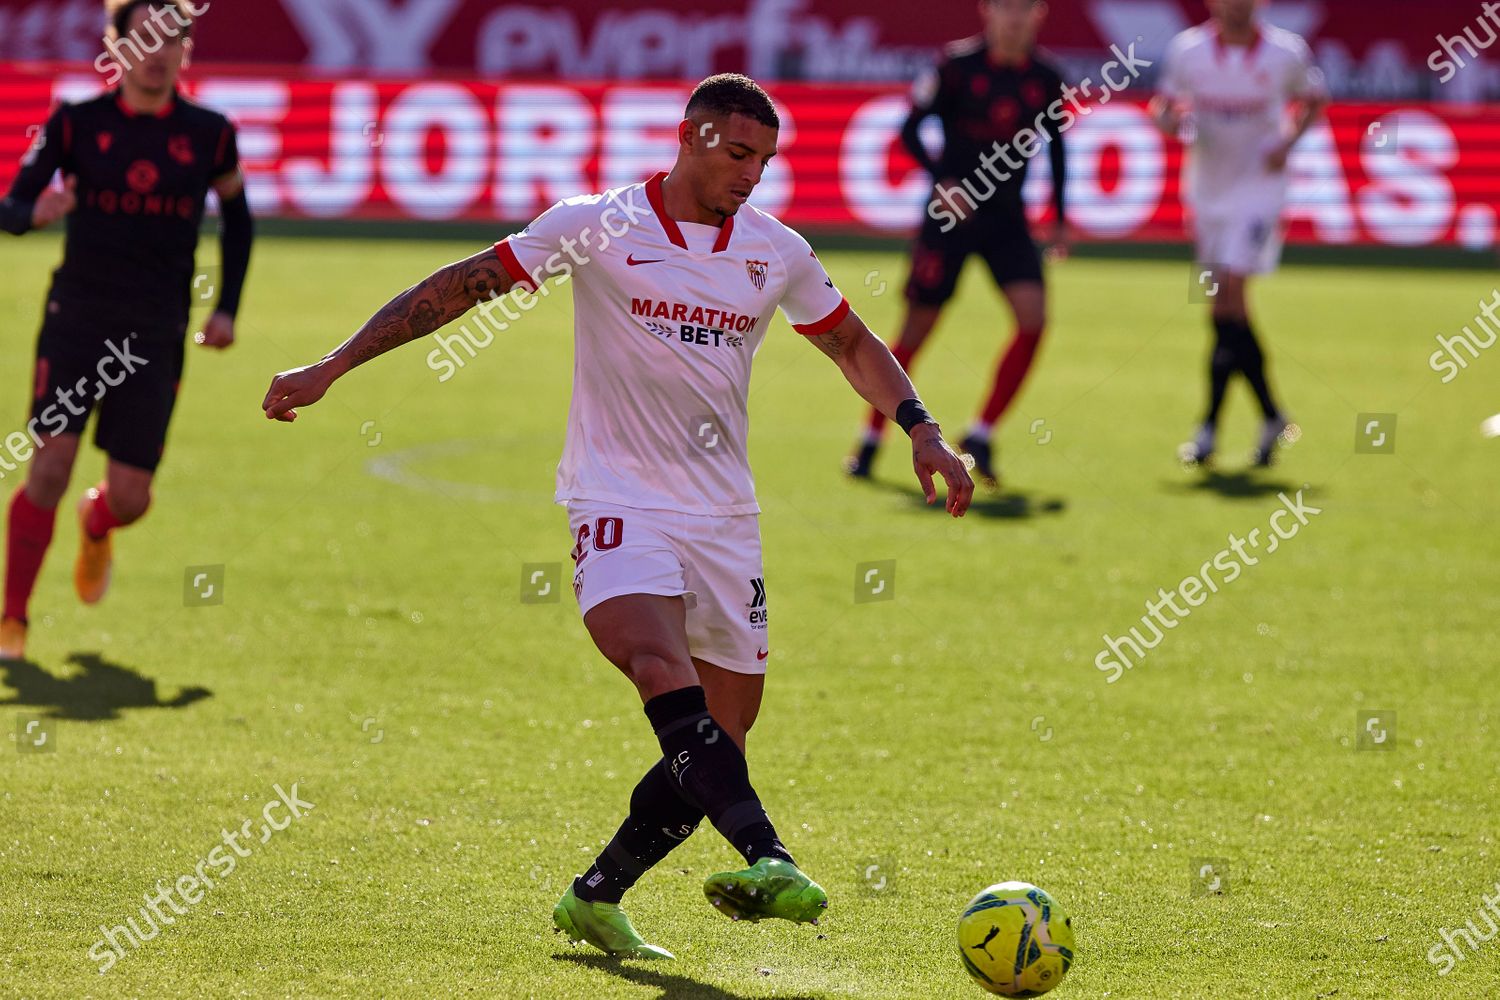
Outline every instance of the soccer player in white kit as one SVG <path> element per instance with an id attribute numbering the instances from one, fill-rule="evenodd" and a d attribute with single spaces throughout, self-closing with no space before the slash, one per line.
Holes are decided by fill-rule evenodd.
<path id="1" fill-rule="evenodd" d="M 1211 358 L 1209 407 L 1194 441 L 1183 445 L 1179 455 L 1189 462 L 1206 463 L 1215 451 L 1218 420 L 1227 385 L 1235 372 L 1242 372 L 1258 399 L 1264 420 L 1255 452 L 1256 465 L 1270 465 L 1275 445 L 1291 427 L 1268 387 L 1263 353 L 1249 319 L 1246 293 L 1249 277 L 1275 271 L 1282 248 L 1282 214 L 1287 188 L 1286 165 L 1291 150 L 1328 104 L 1323 79 L 1303 38 L 1262 22 L 1256 14 L 1261 0 L 1207 0 L 1212 19 L 1177 35 L 1168 46 L 1160 89 L 1151 109 L 1160 128 L 1171 137 L 1182 135 L 1190 145 L 1185 197 L 1193 215 L 1199 278 L 1211 299 L 1216 342 Z"/>
<path id="2" fill-rule="evenodd" d="M 552 276 L 570 276 L 575 306 L 574 392 L 555 499 L 570 512 L 576 592 L 586 628 L 602 654 L 634 682 L 663 753 L 632 793 L 629 815 L 590 869 L 575 880 L 553 911 L 557 929 L 612 954 L 643 958 L 673 957 L 640 937 L 619 906 L 624 892 L 708 817 L 750 867 L 711 876 L 703 887 L 710 902 L 729 917 L 814 922 L 828 902 L 824 891 L 796 867 L 750 784 L 743 746 L 760 705 L 770 648 L 756 500 L 747 455 L 747 396 L 752 360 L 779 305 L 798 332 L 831 357 L 862 398 L 897 421 L 912 437 L 914 470 L 930 503 L 935 501 L 934 475 L 947 481 L 949 514 L 964 515 L 974 484 L 887 347 L 857 318 L 803 237 L 746 202 L 776 150 L 779 121 L 770 97 L 748 77 L 725 73 L 701 82 L 687 104 L 675 166 L 645 182 L 557 203 L 520 233 L 421 282 L 379 311 L 360 331 L 320 362 L 276 376 L 263 404 L 267 417 L 290 422 L 351 368 L 458 319 L 477 303 L 519 288 L 539 291 Z"/>

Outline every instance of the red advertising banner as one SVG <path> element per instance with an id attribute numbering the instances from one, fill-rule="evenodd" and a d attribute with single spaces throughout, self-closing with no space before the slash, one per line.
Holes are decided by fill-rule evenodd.
<path id="1" fill-rule="evenodd" d="M 192 0 L 198 11 L 197 56 L 202 64 L 229 63 L 298 68 L 313 75 L 405 77 L 433 74 L 489 79 L 632 80 L 698 79 L 717 71 L 741 71 L 764 80 L 910 81 L 917 67 L 930 61 L 944 43 L 980 31 L 975 2 L 927 4 L 834 0 L 552 0 L 545 4 L 468 0 Z M 1265 6 L 1265 18 L 1308 39 L 1338 98 L 1471 100 L 1494 84 L 1482 69 L 1442 83 L 1442 39 L 1494 40 L 1481 4 L 1473 0 L 1275 0 Z M 1154 61 L 1174 34 L 1207 18 L 1205 0 L 1052 0 L 1040 41 L 1081 74 L 1114 44 L 1137 42 L 1141 53 Z M 102 0 L 0 0 L 0 59 L 91 62 L 101 50 Z"/>
<path id="2" fill-rule="evenodd" d="M 195 74 L 190 93 L 235 120 L 252 204 L 263 217 L 526 221 L 560 198 L 635 182 L 673 162 L 676 128 L 691 84 L 486 83 L 440 80 L 303 80 L 280 76 Z M 1332 245 L 1492 247 L 1500 203 L 1500 108 L 1461 109 L 1410 102 L 1385 105 L 1337 104 L 1300 144 L 1290 161 L 1290 239 Z M 931 183 L 900 147 L 897 133 L 908 107 L 904 88 L 882 85 L 778 84 L 773 90 L 783 112 L 781 151 L 751 201 L 796 227 L 892 235 L 909 234 L 921 218 Z M 1140 96 L 1127 90 L 1110 101 L 1083 106 L 1068 132 L 1070 218 L 1080 238 L 1099 240 L 1180 239 L 1185 215 L 1180 198 L 1181 149 L 1153 128 Z M 101 89 L 93 71 L 31 74 L 0 68 L 0 185 L 8 185 L 31 135 L 56 100 L 88 97 Z M 1035 218 L 1046 216 L 1050 187 L 1046 156 L 1034 158 L 1026 194 Z"/>

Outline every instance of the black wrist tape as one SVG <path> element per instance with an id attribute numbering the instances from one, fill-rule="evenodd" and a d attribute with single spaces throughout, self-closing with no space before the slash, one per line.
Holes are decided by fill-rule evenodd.
<path id="1" fill-rule="evenodd" d="M 926 423 L 937 424 L 918 398 L 911 398 L 900 403 L 896 411 L 895 420 L 909 436 L 916 425 Z"/>

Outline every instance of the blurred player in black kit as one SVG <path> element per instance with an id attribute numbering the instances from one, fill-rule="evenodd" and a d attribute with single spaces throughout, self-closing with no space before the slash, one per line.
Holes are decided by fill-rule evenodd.
<path id="1" fill-rule="evenodd" d="M 199 231 L 209 190 L 216 192 L 221 206 L 222 273 L 218 306 L 195 340 L 207 348 L 225 349 L 234 343 L 236 315 L 250 257 L 253 229 L 238 159 L 235 130 L 227 118 L 184 99 L 175 88 L 190 55 L 193 5 L 185 0 L 109 0 L 105 41 L 120 85 L 90 101 L 58 107 L 36 139 L 8 195 L 0 203 L 0 228 L 18 236 L 67 218 L 63 261 L 53 275 L 38 343 L 28 433 L 36 449 L 25 482 L 9 506 L 3 614 L 0 618 L 0 660 L 24 657 L 28 608 L 89 416 L 98 410 L 95 444 L 109 456 L 104 481 L 87 492 L 79 506 L 82 542 L 73 578 L 81 600 L 95 604 L 108 590 L 112 557 L 110 533 L 145 515 L 181 378 Z"/>
<path id="2" fill-rule="evenodd" d="M 1013 310 L 1017 329 L 996 370 L 992 390 L 959 448 L 973 458 L 976 477 L 992 489 L 998 486 L 989 443 L 993 427 L 1015 398 L 1035 358 L 1046 323 L 1046 297 L 1040 254 L 1031 234 L 1022 199 L 1027 162 L 1045 134 L 1052 171 L 1055 243 L 1062 245 L 1066 231 L 1066 159 L 1059 121 L 1047 111 L 1065 96 L 1061 74 L 1035 52 L 1035 40 L 1047 13 L 1045 0 L 980 0 L 983 34 L 951 44 L 939 64 L 915 83 L 912 110 L 901 132 L 903 143 L 916 161 L 934 177 L 935 188 L 914 247 L 906 297 L 909 304 L 893 354 L 907 369 L 933 329 L 969 255 L 980 255 Z M 883 415 L 871 410 L 864 437 L 845 464 L 850 475 L 868 478 L 886 424 Z M 943 152 L 935 158 L 920 140 L 919 127 L 929 116 L 938 116 L 944 131 Z"/>

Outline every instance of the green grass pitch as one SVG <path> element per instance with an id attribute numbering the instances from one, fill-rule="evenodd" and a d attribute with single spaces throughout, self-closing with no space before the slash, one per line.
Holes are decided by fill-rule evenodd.
<path id="1" fill-rule="evenodd" d="M 704 904 L 700 881 L 734 857 L 707 825 L 626 899 L 638 927 L 681 959 L 668 967 L 612 962 L 553 937 L 551 905 L 613 831 L 634 782 L 658 752 L 631 688 L 591 647 L 570 601 L 523 603 L 522 566 L 567 561 L 566 516 L 550 502 L 573 365 L 568 296 L 555 296 L 441 385 L 416 346 L 362 368 L 292 427 L 264 422 L 258 405 L 273 372 L 318 358 L 397 290 L 474 248 L 466 243 L 263 239 L 234 351 L 192 354 L 153 512 L 118 538 L 115 589 L 102 607 L 82 609 L 71 594 L 72 500 L 101 470 L 97 453 L 81 462 L 36 601 L 30 665 L 0 668 L 0 993 L 9 996 L 477 996 L 519 998 L 967 998 L 981 995 L 960 967 L 953 932 L 962 904 L 988 883 L 1017 878 L 1045 886 L 1074 917 L 1079 957 L 1057 997 L 1481 997 L 1500 992 L 1500 939 L 1466 952 L 1447 977 L 1427 957 L 1442 933 L 1477 917 L 1500 876 L 1496 837 L 1500 591 L 1496 490 L 1500 445 L 1478 429 L 1500 406 L 1498 349 L 1443 385 L 1428 365 L 1436 333 L 1455 334 L 1495 292 L 1492 272 L 1289 267 L 1256 290 L 1258 313 L 1280 391 L 1305 433 L 1272 471 L 1242 470 L 1256 427 L 1247 390 L 1232 389 L 1218 476 L 1183 472 L 1173 457 L 1200 411 L 1207 328 L 1184 262 L 1069 261 L 1052 267 L 1053 323 L 1037 369 L 999 438 L 1008 491 L 956 523 L 922 505 L 898 434 L 866 486 L 838 474 L 862 411 L 835 368 L 778 318 L 754 372 L 751 449 L 762 503 L 773 647 L 766 705 L 749 742 L 753 778 L 792 851 L 833 896 L 821 928 L 730 924 Z M 1301 490 L 1323 513 L 1199 606 L 1115 684 L 1093 662 L 1156 599 Z M 955 438 L 974 413 L 1010 320 L 977 265 L 914 373 L 927 401 Z M 292 783 L 314 809 L 254 848 L 196 904 L 101 976 L 88 948 L 197 862 Z M 60 245 L 46 236 L 0 242 L 0 387 L 20 428 L 43 285 Z M 883 335 L 897 323 L 904 264 L 897 253 L 828 253 L 825 258 L 858 311 Z M 1355 453 L 1357 414 L 1397 414 L 1394 454 Z M 894 559 L 894 600 L 855 602 L 856 566 Z M 219 604 L 191 605 L 189 567 L 223 567 Z M 52 753 L 22 753 L 16 727 L 38 717 L 50 728 Z"/>

